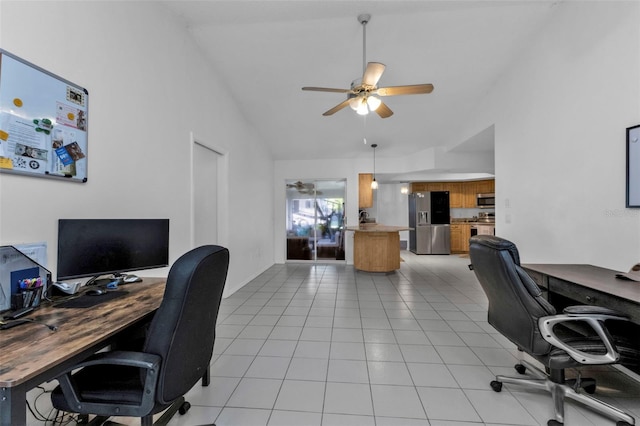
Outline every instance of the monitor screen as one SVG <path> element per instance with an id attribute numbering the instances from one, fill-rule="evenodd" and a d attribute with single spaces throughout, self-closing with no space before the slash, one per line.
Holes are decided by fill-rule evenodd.
<path id="1" fill-rule="evenodd" d="M 141 270 L 168 266 L 169 248 L 169 219 L 60 219 L 58 229 L 58 241 L 57 276 L 58 281 L 76 278 L 93 277 L 108 274 L 120 274 L 124 272 Z"/>

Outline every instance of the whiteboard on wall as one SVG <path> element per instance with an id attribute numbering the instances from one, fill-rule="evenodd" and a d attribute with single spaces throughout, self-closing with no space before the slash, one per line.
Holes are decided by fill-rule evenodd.
<path id="1" fill-rule="evenodd" d="M 628 128 L 627 129 L 627 184 L 626 207 L 633 208 L 640 208 L 640 125 Z"/>
<path id="2" fill-rule="evenodd" d="M 0 50 L 0 172 L 40 177 L 58 178 L 78 182 L 87 182 L 88 90 L 66 80 L 1 49 Z"/>

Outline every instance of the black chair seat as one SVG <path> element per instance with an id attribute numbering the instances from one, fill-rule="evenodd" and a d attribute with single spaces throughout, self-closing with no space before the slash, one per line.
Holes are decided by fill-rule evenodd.
<path id="1" fill-rule="evenodd" d="M 143 386 L 139 374 L 139 369 L 131 367 L 117 366 L 95 366 L 84 368 L 73 376 L 75 383 L 80 392 L 81 400 L 92 402 L 133 405 L 138 405 L 142 402 Z M 51 396 L 53 405 L 61 410 L 72 412 L 76 409 L 69 405 L 59 385 L 54 390 Z"/>

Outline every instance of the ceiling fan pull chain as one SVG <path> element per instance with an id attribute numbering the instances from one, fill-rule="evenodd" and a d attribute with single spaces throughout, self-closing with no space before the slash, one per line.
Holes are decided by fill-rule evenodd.
<path id="1" fill-rule="evenodd" d="M 367 117 L 365 114 L 363 117 L 363 141 L 365 145 L 367 144 L 366 133 L 366 125 Z"/>

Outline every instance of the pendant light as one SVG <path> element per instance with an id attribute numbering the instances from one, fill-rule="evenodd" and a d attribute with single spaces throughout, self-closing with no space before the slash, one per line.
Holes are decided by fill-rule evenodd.
<path id="1" fill-rule="evenodd" d="M 373 180 L 371 184 L 371 188 L 373 189 L 377 189 L 378 187 L 378 182 L 376 181 L 375 174 L 375 149 L 376 149 L 378 145 L 376 144 L 372 144 L 371 147 L 372 147 L 374 151 L 373 158 Z"/>

